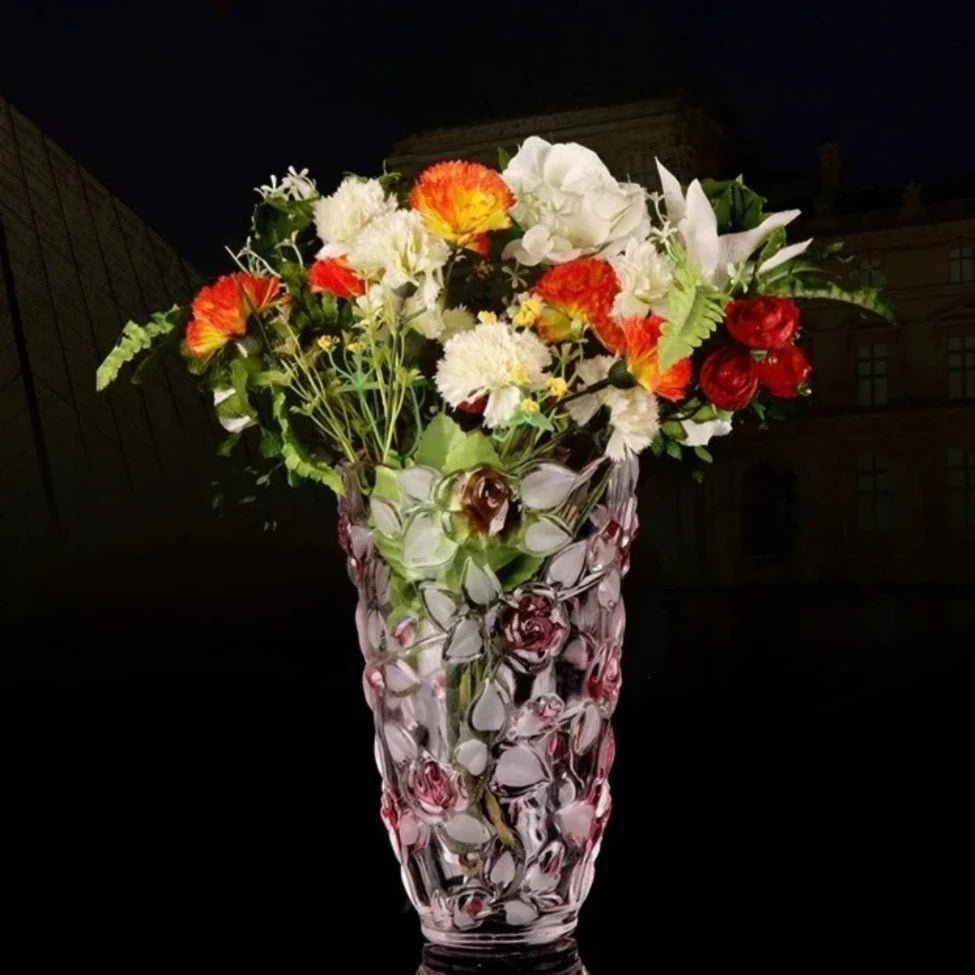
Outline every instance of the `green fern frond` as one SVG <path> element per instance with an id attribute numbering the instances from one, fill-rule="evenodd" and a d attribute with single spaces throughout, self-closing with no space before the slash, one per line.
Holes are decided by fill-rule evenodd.
<path id="1" fill-rule="evenodd" d="M 272 398 L 273 415 L 279 426 L 281 439 L 280 448 L 281 456 L 287 468 L 293 475 L 323 484 L 332 489 L 337 496 L 344 493 L 341 478 L 335 468 L 313 457 L 306 447 L 300 442 L 291 425 L 284 390 L 279 388 L 274 391 Z"/>
<path id="2" fill-rule="evenodd" d="M 126 324 L 118 341 L 99 367 L 96 373 L 96 390 L 101 391 L 115 381 L 123 367 L 141 354 L 149 350 L 153 345 L 185 324 L 189 316 L 187 308 L 175 305 L 167 311 L 155 313 L 145 326 L 132 321 Z"/>
<path id="3" fill-rule="evenodd" d="M 668 308 L 667 319 L 662 326 L 658 349 L 660 371 L 664 371 L 676 362 L 689 356 L 714 330 L 723 317 L 723 311 L 729 296 L 721 290 L 700 282 L 697 268 L 692 264 L 683 248 L 674 248 L 675 266 L 668 294 Z"/>

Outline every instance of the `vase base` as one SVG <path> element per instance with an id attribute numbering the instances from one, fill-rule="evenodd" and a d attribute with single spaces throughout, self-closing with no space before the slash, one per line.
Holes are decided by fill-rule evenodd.
<path id="1" fill-rule="evenodd" d="M 441 930 L 423 923 L 421 928 L 424 938 L 432 944 L 466 952 L 488 951 L 499 948 L 515 951 L 519 948 L 550 944 L 570 936 L 575 930 L 578 916 L 573 912 L 548 923 L 513 929 L 507 929 L 487 926 L 469 931 Z"/>

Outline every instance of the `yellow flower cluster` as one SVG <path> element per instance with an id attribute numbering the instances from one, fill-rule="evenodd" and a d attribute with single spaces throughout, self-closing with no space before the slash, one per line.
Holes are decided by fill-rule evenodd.
<path id="1" fill-rule="evenodd" d="M 534 324 L 542 312 L 542 302 L 536 296 L 530 296 L 523 303 L 512 319 L 514 326 L 529 326 Z"/>
<path id="2" fill-rule="evenodd" d="M 546 387 L 550 396 L 559 399 L 565 395 L 568 389 L 568 384 L 562 377 L 549 377 L 546 382 Z"/>
<path id="3" fill-rule="evenodd" d="M 498 320 L 496 313 L 489 311 L 479 311 L 477 317 L 479 322 L 484 323 L 496 323 Z"/>
<path id="4" fill-rule="evenodd" d="M 522 411 L 527 414 L 531 414 L 539 412 L 540 408 L 539 403 L 534 399 L 530 398 L 526 398 L 521 401 L 520 407 Z"/>

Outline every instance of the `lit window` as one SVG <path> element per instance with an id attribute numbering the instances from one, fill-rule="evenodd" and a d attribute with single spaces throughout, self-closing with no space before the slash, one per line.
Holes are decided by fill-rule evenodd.
<path id="1" fill-rule="evenodd" d="M 866 343 L 859 345 L 857 353 L 857 399 L 860 406 L 882 405 L 888 403 L 888 343 Z"/>
<path id="2" fill-rule="evenodd" d="M 975 398 L 975 335 L 962 337 L 956 336 L 947 338 L 948 375 L 949 397 L 955 399 Z"/>
<path id="3" fill-rule="evenodd" d="M 948 519 L 952 528 L 969 528 L 975 526 L 975 451 L 958 448 L 948 448 L 947 455 Z"/>
<path id="4" fill-rule="evenodd" d="M 949 283 L 959 283 L 975 281 L 975 257 L 972 246 L 960 246 L 949 249 Z"/>
<path id="5" fill-rule="evenodd" d="M 860 528 L 867 531 L 884 530 L 889 529 L 891 522 L 891 493 L 889 472 L 883 460 L 873 454 L 859 454 L 857 462 L 857 521 Z"/>

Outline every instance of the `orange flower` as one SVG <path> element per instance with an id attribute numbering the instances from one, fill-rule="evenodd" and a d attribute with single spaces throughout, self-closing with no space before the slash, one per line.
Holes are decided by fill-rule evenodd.
<path id="1" fill-rule="evenodd" d="M 246 335 L 248 315 L 263 311 L 275 301 L 280 289 L 280 282 L 276 277 L 254 275 L 240 272 L 219 277 L 213 284 L 203 287 L 192 301 L 192 319 L 187 325 L 186 342 L 191 354 L 198 357 L 208 356 L 222 347 L 234 337 Z"/>
<path id="2" fill-rule="evenodd" d="M 421 173 L 411 190 L 410 206 L 420 213 L 430 233 L 483 255 L 488 251 L 487 231 L 509 228 L 511 221 L 507 211 L 515 202 L 513 194 L 498 173 L 481 164 L 468 162 L 450 161 L 433 164 Z"/>
<path id="3" fill-rule="evenodd" d="M 687 357 L 675 363 L 662 374 L 659 370 L 658 347 L 663 319 L 652 315 L 645 318 L 637 316 L 623 319 L 619 325 L 624 339 L 624 353 L 628 371 L 637 383 L 648 391 L 672 402 L 680 400 L 692 378 L 691 360 Z"/>
<path id="4" fill-rule="evenodd" d="M 591 327 L 604 346 L 615 354 L 622 349 L 623 337 L 611 314 L 612 305 L 619 290 L 619 281 L 613 268 L 607 262 L 594 258 L 581 258 L 550 268 L 535 285 L 534 293 L 544 301 L 546 306 L 534 324 L 546 341 L 555 342 L 577 337 L 572 331 L 572 321 L 579 321 L 586 327 Z"/>
<path id="5" fill-rule="evenodd" d="M 361 277 L 352 269 L 346 258 L 338 257 L 318 260 L 308 269 L 308 282 L 312 293 L 326 292 L 338 298 L 348 299 L 365 294 L 365 284 Z"/>

